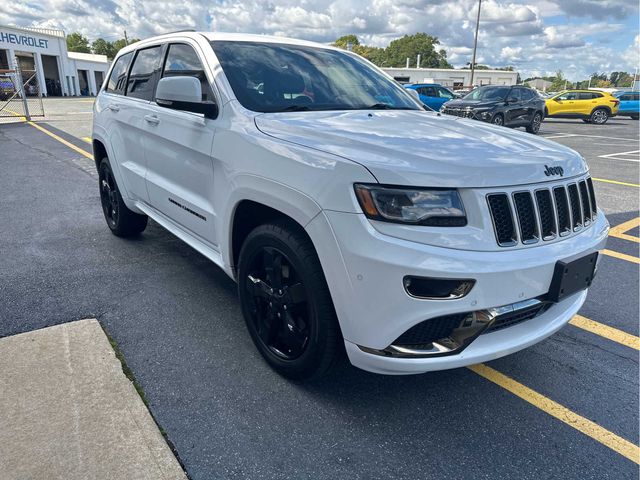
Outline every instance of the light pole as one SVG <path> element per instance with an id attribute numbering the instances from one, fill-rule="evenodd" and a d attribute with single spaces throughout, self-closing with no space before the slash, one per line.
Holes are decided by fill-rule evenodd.
<path id="1" fill-rule="evenodd" d="M 481 6 L 481 0 L 478 0 L 478 9 L 476 27 L 474 43 L 472 63 L 471 64 L 471 74 L 470 85 L 473 89 L 474 74 L 476 59 L 476 55 L 477 45 L 479 26 Z"/>

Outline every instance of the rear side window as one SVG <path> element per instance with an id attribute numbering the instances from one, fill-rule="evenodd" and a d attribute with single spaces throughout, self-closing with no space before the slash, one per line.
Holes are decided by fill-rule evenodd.
<path id="1" fill-rule="evenodd" d="M 508 98 L 514 98 L 518 101 L 520 101 L 522 100 L 521 89 L 517 88 L 513 88 L 508 95 Z"/>
<path id="2" fill-rule="evenodd" d="M 127 72 L 129 64 L 133 55 L 133 51 L 118 58 L 115 63 L 112 70 L 108 81 L 105 90 L 110 93 L 119 94 L 123 95 L 125 91 Z"/>
<path id="3" fill-rule="evenodd" d="M 202 90 L 202 101 L 214 101 L 214 97 L 208 80 L 205 73 L 203 65 L 196 52 L 191 46 L 184 44 L 171 44 L 168 51 L 162 75 L 162 77 L 179 76 L 192 76 L 196 78 L 201 82 Z"/>
<path id="4" fill-rule="evenodd" d="M 522 94 L 522 99 L 525 100 L 530 100 L 536 97 L 535 93 L 531 90 L 527 89 L 523 89 L 521 90 Z"/>
<path id="5" fill-rule="evenodd" d="M 631 100 L 632 96 L 629 94 L 624 94 L 626 95 L 621 95 L 619 98 L 619 100 L 624 101 Z"/>
<path id="6" fill-rule="evenodd" d="M 140 98 L 146 100 L 151 100 L 154 92 L 157 75 L 159 73 L 162 47 L 157 46 L 144 49 L 138 51 L 133 63 L 128 80 L 126 95 L 131 97 Z"/>
<path id="7" fill-rule="evenodd" d="M 631 100 L 635 100 L 636 101 L 640 100 L 640 94 L 636 93 L 637 94 L 633 94 Z"/>

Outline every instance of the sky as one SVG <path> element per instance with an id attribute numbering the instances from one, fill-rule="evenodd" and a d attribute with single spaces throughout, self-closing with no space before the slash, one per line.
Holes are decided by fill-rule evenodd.
<path id="1" fill-rule="evenodd" d="M 171 31 L 192 28 L 199 30 L 271 34 L 328 43 L 343 35 L 353 33 L 365 44 L 385 47 L 392 39 L 422 31 L 438 37 L 452 64 L 459 68 L 470 62 L 478 0 L 179 0 L 27 0 L 4 3 L 0 13 L 0 24 L 57 28 L 68 32 L 79 31 L 91 40 L 101 37 L 110 40 L 121 38 L 125 29 L 129 37 L 143 38 Z M 561 69 L 569 80 L 586 79 L 592 72 L 635 71 L 639 64 L 640 42 L 638 0 L 482 0 L 477 62 L 495 67 L 513 65 L 524 77 L 549 75 Z"/>

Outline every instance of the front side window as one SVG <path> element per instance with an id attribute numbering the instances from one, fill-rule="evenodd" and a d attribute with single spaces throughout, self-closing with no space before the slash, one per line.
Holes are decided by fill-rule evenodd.
<path id="1" fill-rule="evenodd" d="M 124 95 L 126 84 L 127 72 L 129 64 L 133 55 L 133 51 L 119 57 L 115 62 L 108 80 L 105 91 L 116 94 Z"/>
<path id="2" fill-rule="evenodd" d="M 170 44 L 162 74 L 162 77 L 179 76 L 192 76 L 196 78 L 201 82 L 202 92 L 202 101 L 213 101 L 214 97 L 212 93 L 211 87 L 205 73 L 204 68 L 195 50 L 190 45 L 182 44 Z"/>
<path id="3" fill-rule="evenodd" d="M 126 95 L 129 96 L 146 100 L 152 99 L 155 86 L 156 76 L 159 70 L 162 49 L 161 45 L 144 49 L 138 51 L 133 63 L 128 79 Z"/>
<path id="4" fill-rule="evenodd" d="M 510 87 L 498 87 L 481 87 L 474 90 L 465 96 L 464 99 L 469 100 L 497 101 L 502 101 L 506 100 L 506 97 L 510 90 Z"/>
<path id="5" fill-rule="evenodd" d="M 448 90 L 444 88 L 440 87 L 436 90 L 438 91 L 438 96 L 441 98 L 453 99 L 454 97 L 454 95 Z"/>
<path id="6" fill-rule="evenodd" d="M 304 46 L 253 42 L 212 41 L 212 46 L 238 101 L 247 109 L 259 112 L 272 112 L 318 110 L 400 109 L 415 110 L 421 109 L 404 89 L 392 80 L 369 66 L 366 62 L 351 54 L 335 50 Z"/>
<path id="7" fill-rule="evenodd" d="M 574 100 L 578 99 L 578 93 L 576 92 L 567 92 L 555 98 L 558 100 Z"/>

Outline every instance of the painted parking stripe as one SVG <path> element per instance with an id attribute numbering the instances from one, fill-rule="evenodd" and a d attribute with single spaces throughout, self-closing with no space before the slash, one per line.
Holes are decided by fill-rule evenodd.
<path id="1" fill-rule="evenodd" d="M 636 217 L 638 218 L 633 219 L 611 228 L 609 232 L 609 236 L 622 239 L 633 242 L 640 243 L 640 238 L 624 233 L 628 231 L 639 226 L 640 226 L 640 217 Z"/>
<path id="2" fill-rule="evenodd" d="M 602 444 L 619 454 L 640 465 L 640 447 L 604 428 L 592 421 L 579 415 L 560 404 L 486 365 L 480 364 L 468 367 L 473 372 L 494 383 L 543 411 Z"/>
<path id="3" fill-rule="evenodd" d="M 619 156 L 626 155 L 631 155 L 636 156 L 636 154 L 640 153 L 640 150 L 635 150 L 631 151 L 623 152 L 607 154 L 603 155 L 599 155 L 599 158 L 606 158 Z"/>
<path id="4" fill-rule="evenodd" d="M 636 350 L 640 350 L 640 337 L 638 337 L 615 328 L 589 319 L 580 315 L 576 315 L 568 322 L 572 325 L 599 336 Z"/>
<path id="5" fill-rule="evenodd" d="M 89 137 L 82 137 L 82 140 L 90 144 L 92 143 L 92 139 Z"/>
<path id="6" fill-rule="evenodd" d="M 592 178 L 592 180 L 605 183 L 609 183 L 624 186 L 636 187 L 640 188 L 640 184 L 631 183 L 618 181 L 614 180 L 598 178 Z"/>
<path id="7" fill-rule="evenodd" d="M 606 249 L 605 249 L 601 251 L 602 254 L 623 260 L 633 263 L 638 264 L 640 264 L 640 258 L 629 255 L 622 253 Z"/>
<path id="8" fill-rule="evenodd" d="M 53 138 L 68 147 L 86 157 L 93 160 L 93 155 L 90 153 L 80 148 L 57 135 L 41 126 L 33 122 L 29 121 L 28 124 Z"/>

